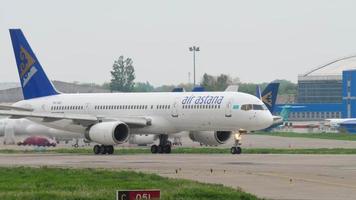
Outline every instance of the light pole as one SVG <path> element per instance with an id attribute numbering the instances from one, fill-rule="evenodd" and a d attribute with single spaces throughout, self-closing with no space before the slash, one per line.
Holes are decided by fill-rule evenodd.
<path id="1" fill-rule="evenodd" d="M 196 74 L 195 59 L 195 52 L 200 51 L 199 47 L 195 46 L 191 47 L 189 47 L 189 51 L 192 51 L 193 53 L 193 69 L 194 67 L 193 72 L 193 85 L 195 88 L 196 84 Z"/>

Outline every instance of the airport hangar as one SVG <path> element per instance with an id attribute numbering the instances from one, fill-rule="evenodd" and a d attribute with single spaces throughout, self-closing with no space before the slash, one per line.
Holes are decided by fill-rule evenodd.
<path id="1" fill-rule="evenodd" d="M 276 104 L 273 114 L 280 115 L 287 106 L 291 107 L 289 112 L 288 121 L 295 122 L 320 122 L 330 118 L 356 118 L 356 56 L 352 56 L 346 57 L 333 61 L 314 69 L 304 74 L 298 76 L 298 93 L 296 98 L 296 102 L 284 104 Z"/>

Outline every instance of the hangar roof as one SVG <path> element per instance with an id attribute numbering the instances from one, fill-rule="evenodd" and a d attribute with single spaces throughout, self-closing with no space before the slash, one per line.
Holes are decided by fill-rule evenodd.
<path id="1" fill-rule="evenodd" d="M 349 56 L 338 59 L 327 63 L 321 66 L 319 66 L 311 70 L 306 73 L 299 76 L 299 77 L 316 76 L 340 76 L 342 75 L 342 71 L 347 70 L 356 69 L 356 55 L 352 55 L 354 56 Z"/>

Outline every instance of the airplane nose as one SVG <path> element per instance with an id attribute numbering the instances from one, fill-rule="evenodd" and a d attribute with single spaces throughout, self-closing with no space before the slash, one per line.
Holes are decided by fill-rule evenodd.
<path id="1" fill-rule="evenodd" d="M 261 125 L 260 130 L 265 129 L 269 127 L 273 124 L 273 118 L 272 114 L 268 111 L 267 111 L 263 113 L 260 119 L 260 121 Z"/>
<path id="2" fill-rule="evenodd" d="M 270 127 L 273 123 L 273 118 L 272 114 L 268 111 L 267 112 L 266 121 L 266 125 L 267 127 L 266 128 Z"/>

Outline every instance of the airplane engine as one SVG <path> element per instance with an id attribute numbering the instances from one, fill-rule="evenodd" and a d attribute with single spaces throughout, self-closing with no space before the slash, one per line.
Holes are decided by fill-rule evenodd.
<path id="1" fill-rule="evenodd" d="M 191 131 L 189 134 L 189 136 L 192 141 L 198 142 L 205 145 L 214 146 L 218 145 L 223 144 L 230 139 L 232 132 L 230 131 Z"/>
<path id="2" fill-rule="evenodd" d="M 113 121 L 111 122 L 104 122 L 95 124 L 89 128 L 89 129 L 85 134 L 85 139 L 104 145 L 111 145 L 123 143 L 127 141 L 129 137 L 129 133 L 130 131 L 128 125 L 122 122 L 118 121 Z"/>

